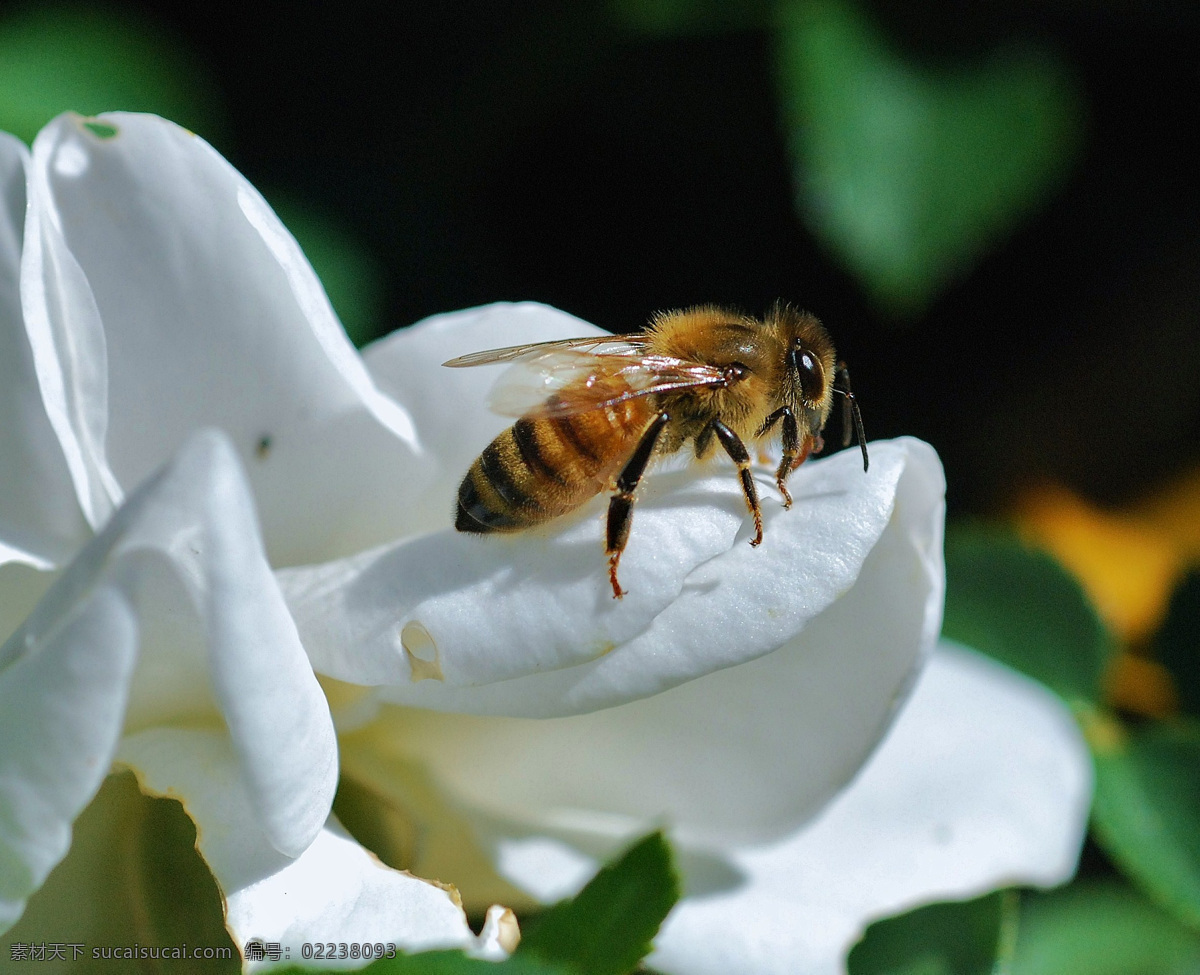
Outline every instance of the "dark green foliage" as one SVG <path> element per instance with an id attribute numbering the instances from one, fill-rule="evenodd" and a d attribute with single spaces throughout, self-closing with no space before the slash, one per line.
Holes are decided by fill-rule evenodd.
<path id="1" fill-rule="evenodd" d="M 1200 727 L 1192 723 L 1173 725 L 1160 725 L 1130 732 L 1105 747 L 1094 747 L 1097 777 L 1093 816 L 1096 836 L 1113 860 L 1155 900 L 1185 923 L 1200 931 Z"/>
<path id="2" fill-rule="evenodd" d="M 971 901 L 938 903 L 872 924 L 850 954 L 848 964 L 850 975 L 992 975 L 1010 954 L 1016 919 L 1017 895 L 1012 891 L 1001 891 Z"/>
<path id="3" fill-rule="evenodd" d="M 1112 641 L 1077 582 L 1048 555 L 1026 547 L 1013 535 L 971 528 L 952 531 L 946 541 L 947 594 L 943 635 L 983 652 L 1041 681 L 1069 701 L 1098 701 L 1102 676 L 1112 650 Z"/>
<path id="4" fill-rule="evenodd" d="M 583 975 L 625 975 L 649 952 L 652 939 L 680 894 L 679 883 L 672 864 L 669 847 L 661 834 L 655 833 L 638 842 L 614 863 L 603 868 L 578 896 L 549 908 L 530 923 L 516 955 L 562 962 Z"/>
<path id="5" fill-rule="evenodd" d="M 1172 597 L 1167 618 L 1155 641 L 1156 657 L 1171 672 L 1178 692 L 1181 709 L 1190 716 L 1200 718 L 1200 571 L 1193 570 L 1176 589 Z"/>

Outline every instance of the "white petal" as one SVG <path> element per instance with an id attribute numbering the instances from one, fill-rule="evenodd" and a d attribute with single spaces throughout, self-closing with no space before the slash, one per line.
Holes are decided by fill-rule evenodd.
<path id="1" fill-rule="evenodd" d="M 493 905 L 488 908 L 483 925 L 477 940 L 478 946 L 471 952 L 474 956 L 493 961 L 500 961 L 515 950 L 520 940 L 520 932 L 516 915 L 512 910 L 499 905 Z"/>
<path id="2" fill-rule="evenodd" d="M 484 718 L 405 708 L 385 710 L 375 734 L 399 754 L 421 763 L 450 794 L 473 809 L 550 829 L 596 831 L 624 837 L 665 819 L 680 837 L 697 844 L 780 836 L 810 818 L 856 771 L 885 730 L 936 636 L 942 604 L 940 469 L 928 448 L 914 441 L 898 482 L 893 518 L 863 562 L 858 580 L 826 610 L 800 623 L 780 649 L 737 666 L 720 669 L 662 693 L 614 708 L 557 719 Z M 709 643 L 730 656 L 773 639 L 771 611 L 787 614 L 786 598 L 805 603 L 801 585 L 787 585 L 781 598 L 770 592 L 772 578 L 790 578 L 786 559 L 770 560 L 765 577 L 750 570 L 755 559 L 768 553 L 739 548 L 725 557 L 745 560 L 727 571 L 733 587 L 743 583 L 742 603 L 722 604 L 722 584 L 696 587 L 632 641 L 574 679 L 567 670 L 523 679 L 529 698 L 547 711 L 572 704 L 580 687 L 597 694 L 627 692 L 645 674 L 604 675 L 603 665 L 629 651 L 655 681 L 673 680 L 704 657 Z M 882 468 L 904 452 L 905 444 L 874 444 Z M 749 601 L 756 587 L 781 600 L 778 608 Z M 776 518 L 775 528 L 799 512 L 795 509 Z"/>
<path id="3" fill-rule="evenodd" d="M 1072 876 L 1085 832 L 1091 793 L 1091 765 L 1086 746 L 1066 707 L 1043 687 L 977 654 L 943 643 L 933 657 L 894 727 L 854 783 L 811 824 L 778 843 L 710 851 L 676 847 L 686 894 L 667 919 L 647 964 L 670 975 L 719 975 L 744 971 L 764 975 L 842 975 L 849 950 L 872 921 L 939 900 L 967 899 L 1007 885 L 1056 885 Z M 507 834 L 493 842 L 497 869 L 505 878 L 546 903 L 576 893 L 615 846 L 605 833 L 566 839 L 520 830 L 510 821 Z"/>
<path id="4" fill-rule="evenodd" d="M 20 280 L 26 205 L 26 177 L 30 153 L 19 140 L 0 132 L 0 564 L 14 559 L 43 568 L 65 560 L 85 540 L 87 529 L 68 469 L 42 400 L 29 339 L 24 328 Z"/>
<path id="5" fill-rule="evenodd" d="M 1073 874 L 1085 831 L 1091 793 L 1091 765 L 1086 747 L 1067 709 L 1044 688 L 979 656 L 946 647 L 935 656 L 894 729 L 854 784 L 802 833 L 777 845 L 734 853 L 729 862 L 741 881 L 728 888 L 685 898 L 668 919 L 648 964 L 670 975 L 722 975 L 733 970 L 768 974 L 841 975 L 846 954 L 871 921 L 938 900 L 970 898 L 1007 885 L 1060 884 Z"/>
<path id="6" fill-rule="evenodd" d="M 107 773 L 121 728 L 129 680 L 136 652 L 137 623 L 122 593 L 103 585 L 80 600 L 55 628 L 31 638 L 17 659 L 0 652 L 0 932 L 11 926 L 21 915 L 26 899 L 37 889 L 70 847 L 72 822 L 96 792 Z"/>
<path id="7" fill-rule="evenodd" d="M 440 887 L 386 867 L 352 840 L 332 819 L 298 857 L 282 856 L 262 832 L 249 797 L 243 788 L 236 759 L 222 735 L 198 730 L 155 729 L 127 738 L 119 758 L 134 768 L 145 791 L 179 799 L 197 827 L 197 845 L 226 897 L 226 924 L 239 948 L 252 938 L 282 945 L 294 965 L 302 960 L 302 944 L 317 942 L 393 943 L 402 951 L 479 946 L 454 896 Z M 363 962 L 346 962 L 347 967 L 361 967 Z M 486 940 L 494 942 L 497 935 L 493 929 Z"/>
<path id="8" fill-rule="evenodd" d="M 34 144 L 34 156 L 30 172 L 20 280 L 21 300 L 25 329 L 45 409 L 69 471 L 85 518 L 93 529 L 101 527 L 121 501 L 123 493 L 111 471 L 104 452 L 108 426 L 108 388 L 107 349 L 100 316 L 88 278 L 62 237 L 62 229 L 48 208 L 50 175 L 45 166 L 48 130 L 44 129 Z M 79 168 L 78 155 L 60 160 L 57 168 L 65 172 Z"/>
<path id="9" fill-rule="evenodd" d="M 487 394 L 504 366 L 451 369 L 442 367 L 444 361 L 466 353 L 524 343 L 603 334 L 600 328 L 552 307 L 532 302 L 491 304 L 467 310 L 433 316 L 372 343 L 363 350 L 363 359 L 377 385 L 410 413 L 423 443 L 431 448 L 422 459 L 428 477 L 417 496 L 405 495 L 406 534 L 417 534 L 452 526 L 457 486 L 484 445 L 513 421 L 487 410 Z"/>
<path id="10" fill-rule="evenodd" d="M 134 605 L 139 629 L 140 660 L 133 677 L 126 727 L 135 729 L 158 723 L 225 719 L 264 829 L 279 849 L 292 855 L 306 848 L 326 821 L 337 779 L 336 743 L 329 711 L 262 552 L 251 499 L 234 452 L 220 433 L 212 431 L 198 433 L 170 464 L 131 495 L 100 534 L 85 548 L 0 651 L 0 661 L 21 659 L 29 643 L 55 631 L 96 586 L 113 585 Z"/>
<path id="11" fill-rule="evenodd" d="M 205 589 L 202 596 L 215 692 L 259 814 L 264 817 L 267 835 L 290 856 L 304 849 L 327 816 L 337 778 L 336 742 L 326 701 L 298 641 L 298 636 L 262 550 L 253 504 L 235 456 L 222 437 L 205 444 L 203 435 L 193 439 L 197 447 L 181 456 L 174 473 L 186 485 L 205 485 L 204 538 L 191 540 L 193 545 L 208 546 L 201 554 Z"/>
<path id="12" fill-rule="evenodd" d="M 448 529 L 339 562 L 290 570 L 279 577 L 316 669 L 343 680 L 368 684 L 389 683 L 388 700 L 441 710 L 543 716 L 576 713 L 621 703 L 762 655 L 791 640 L 853 587 L 866 558 L 887 530 L 896 532 L 915 560 L 902 584 L 905 604 L 925 615 L 926 647 L 937 629 L 941 595 L 942 474 L 933 451 L 915 440 L 873 444 L 869 475 L 849 452 L 804 466 L 793 480 L 794 508 L 765 507 L 765 542 L 756 550 L 747 544 L 751 527 L 734 477 L 669 471 L 649 479 L 621 567 L 628 596 L 615 602 L 608 587 L 602 537 L 603 500 L 542 530 L 482 539 Z M 885 640 L 885 661 L 895 654 L 905 675 L 920 661 L 918 643 Z M 875 668 L 878 646 L 862 647 L 868 658 L 848 657 Z M 897 491 L 907 477 L 906 503 L 893 514 Z M 888 663 L 881 664 L 894 686 L 897 677 Z"/>
<path id="13" fill-rule="evenodd" d="M 413 430 L 408 415 L 376 390 L 297 245 L 254 188 L 200 138 L 158 117 L 116 113 L 95 122 L 64 115 L 45 128 L 34 145 L 34 191 L 26 242 L 26 318 L 43 382 L 64 418 L 63 449 L 71 442 L 93 481 L 111 471 L 125 488 L 139 482 L 201 425 L 227 430 L 246 466 L 264 514 L 264 532 L 274 562 L 311 560 L 362 548 L 398 519 L 391 512 L 421 476 Z M 380 488 L 398 484 L 395 497 Z"/>
<path id="14" fill-rule="evenodd" d="M 744 504 L 732 473 L 668 472 L 649 477 L 621 569 L 629 594 L 619 603 L 610 598 L 602 549 L 603 499 L 541 530 L 483 539 L 445 530 L 336 562 L 282 572 L 281 581 L 316 669 L 349 682 L 390 684 L 388 699 L 437 709 L 541 716 L 577 712 L 624 702 L 761 655 L 785 643 L 850 588 L 865 558 L 890 523 L 900 477 L 908 471 L 909 499 L 895 525 L 922 561 L 910 592 L 936 633 L 940 599 L 941 470 L 931 450 L 913 441 L 874 445 L 872 471 L 865 475 L 849 454 L 804 466 L 793 481 L 797 506 L 784 513 L 770 495 L 765 500 L 766 542 L 752 551 Z M 435 525 L 449 523 L 455 486 L 474 455 L 506 421 L 487 412 L 485 402 L 495 369 L 439 370 L 438 362 L 467 350 L 598 331 L 551 308 L 528 304 L 493 306 L 431 319 L 368 349 L 368 362 L 383 387 L 408 400 L 423 440 L 437 445 L 440 464 L 432 482 L 445 497 L 423 505 Z M 916 653 L 911 644 L 897 652 L 911 668 Z"/>
<path id="15" fill-rule="evenodd" d="M 4 643 L 31 612 L 56 577 L 56 573 L 37 569 L 24 560 L 16 560 L 0 563 L 0 646 Z"/>

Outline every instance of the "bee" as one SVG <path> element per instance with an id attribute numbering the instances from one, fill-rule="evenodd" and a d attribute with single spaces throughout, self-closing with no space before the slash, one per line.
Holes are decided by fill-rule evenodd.
<path id="1" fill-rule="evenodd" d="M 455 528 L 461 532 L 481 534 L 522 530 L 568 513 L 602 492 L 611 492 L 606 521 L 606 552 L 613 598 L 626 594 L 618 582 L 618 565 L 630 534 L 636 489 L 651 461 L 688 448 L 702 461 L 722 449 L 735 464 L 744 500 L 755 525 L 754 547 L 763 541 L 762 516 L 746 441 L 760 447 L 779 430 L 783 452 L 774 477 L 785 507 L 792 505 L 786 479 L 811 455 L 823 449 L 822 433 L 838 393 L 842 398 L 843 446 L 856 434 L 866 472 L 869 463 L 862 420 L 845 365 L 837 360 L 831 337 L 815 316 L 778 302 L 762 320 L 710 305 L 657 313 L 643 332 L 532 343 L 463 355 L 443 364 L 450 367 L 520 363 L 502 377 L 491 397 L 493 410 L 520 418 L 492 441 L 470 467 L 458 490 Z"/>

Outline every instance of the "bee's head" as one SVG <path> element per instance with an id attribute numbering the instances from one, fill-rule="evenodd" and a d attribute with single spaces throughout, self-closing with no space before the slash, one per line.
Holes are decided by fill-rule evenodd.
<path id="1" fill-rule="evenodd" d="M 832 340 L 826 330 L 814 316 L 781 303 L 775 306 L 771 316 L 776 332 L 784 339 L 788 372 L 795 399 L 806 420 L 810 433 L 818 439 L 829 417 L 836 393 L 843 397 L 843 443 L 848 446 L 852 433 L 858 438 L 862 451 L 865 471 L 868 464 L 862 421 L 857 402 L 850 389 L 848 373 L 844 365 L 838 362 Z"/>
<path id="2" fill-rule="evenodd" d="M 779 302 L 772 310 L 768 318 L 782 343 L 786 362 L 785 386 L 790 387 L 792 409 L 799 407 L 809 415 L 814 433 L 819 431 L 828 415 L 832 401 L 836 364 L 836 356 L 831 338 L 816 316 Z"/>

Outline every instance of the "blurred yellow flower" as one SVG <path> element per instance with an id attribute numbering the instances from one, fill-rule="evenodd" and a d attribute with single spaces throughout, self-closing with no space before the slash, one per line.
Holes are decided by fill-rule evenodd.
<path id="1" fill-rule="evenodd" d="M 1065 487 L 1047 484 L 1026 490 L 1016 504 L 1012 516 L 1023 539 L 1050 552 L 1078 579 L 1104 621 L 1125 647 L 1144 645 L 1164 622 L 1173 590 L 1189 567 L 1200 562 L 1200 468 L 1195 469 L 1126 509 L 1117 511 L 1100 508 Z M 1169 714 L 1177 707 L 1177 696 L 1168 672 L 1154 661 L 1125 651 L 1117 656 L 1107 678 L 1110 703 L 1145 715 Z"/>

